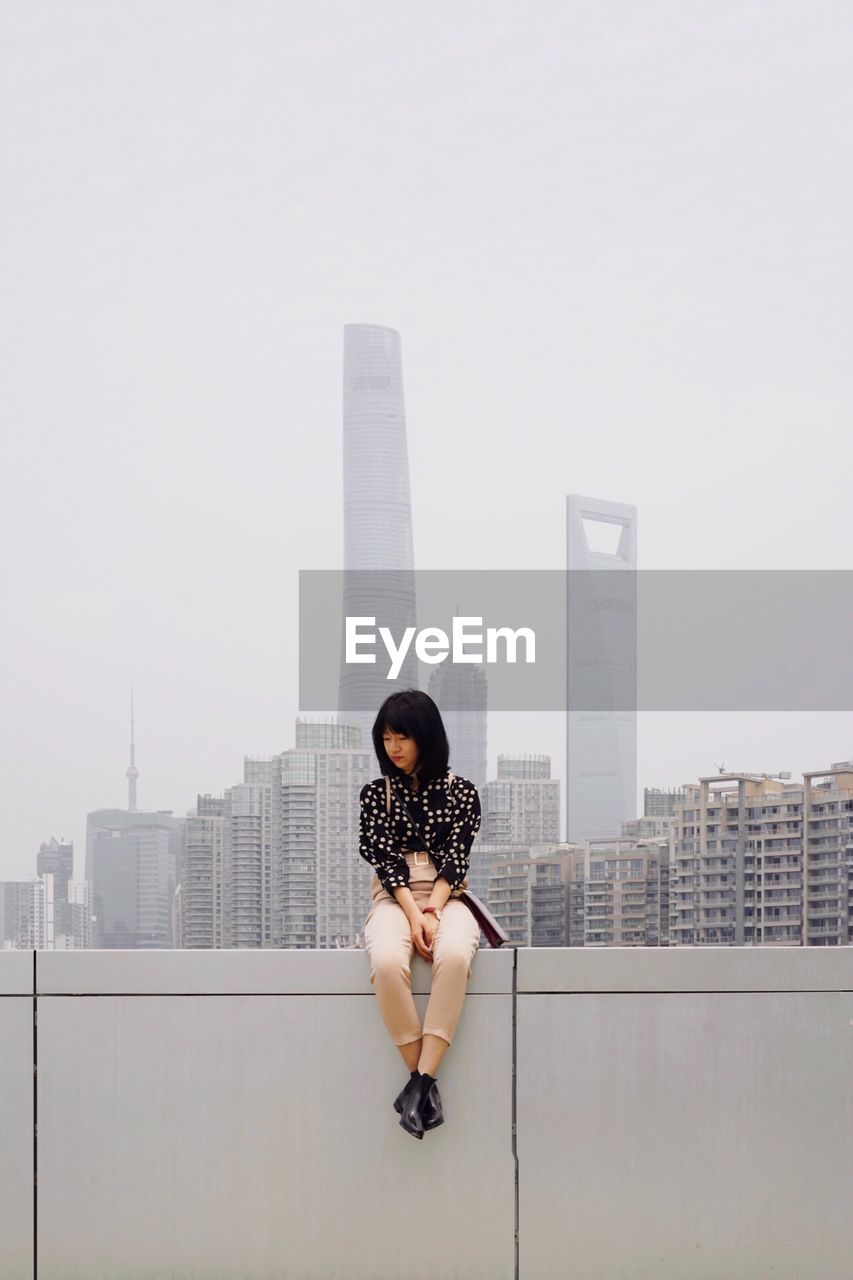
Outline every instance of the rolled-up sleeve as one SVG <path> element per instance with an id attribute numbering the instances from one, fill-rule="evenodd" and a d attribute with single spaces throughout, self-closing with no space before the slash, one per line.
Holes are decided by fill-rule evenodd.
<path id="1" fill-rule="evenodd" d="M 359 853 L 374 869 L 384 889 L 393 897 L 393 888 L 409 885 L 409 866 L 401 850 L 401 842 L 394 837 L 386 810 L 384 790 L 380 792 L 373 784 L 367 783 L 360 792 L 359 831 Z"/>
<path id="2" fill-rule="evenodd" d="M 463 786 L 460 781 L 453 789 L 453 808 L 450 833 L 443 844 L 441 852 L 443 861 L 439 873 L 454 889 L 464 880 L 469 870 L 470 850 L 481 825 L 481 805 L 479 795 L 475 785 L 467 780 Z"/>

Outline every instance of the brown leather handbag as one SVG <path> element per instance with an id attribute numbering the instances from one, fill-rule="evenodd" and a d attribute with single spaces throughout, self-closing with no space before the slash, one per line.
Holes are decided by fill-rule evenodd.
<path id="1" fill-rule="evenodd" d="M 469 889 L 463 887 L 454 891 L 454 896 L 465 903 L 478 921 L 489 946 L 497 948 L 509 941 L 509 936 L 482 900 Z M 385 774 L 386 798 L 386 812 L 390 817 L 391 807 L 391 793 L 390 776 Z M 414 817 L 406 806 L 407 811 L 418 834 L 429 852 L 429 846 Z M 453 773 L 448 770 L 449 793 L 452 793 Z M 462 883 L 467 886 L 467 878 Z"/>

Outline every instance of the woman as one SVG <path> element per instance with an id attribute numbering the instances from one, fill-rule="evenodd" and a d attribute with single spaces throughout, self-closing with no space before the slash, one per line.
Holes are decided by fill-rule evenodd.
<path id="1" fill-rule="evenodd" d="M 394 1102 L 403 1129 L 418 1138 L 444 1121 L 436 1077 L 443 1056 L 452 1040 L 461 1012 L 472 962 L 480 940 L 480 924 L 458 894 L 466 887 L 470 849 L 481 822 L 481 806 L 476 786 L 465 778 L 448 775 L 448 739 L 436 704 L 424 691 L 408 690 L 392 694 L 381 706 L 371 734 L 383 776 L 365 785 L 360 792 L 359 853 L 376 869 L 372 881 L 372 904 L 365 921 L 364 939 L 381 1016 L 410 1071 L 410 1078 Z M 433 967 L 430 997 L 421 1029 L 411 989 L 410 966 L 413 946 Z M 386 812 L 386 774 L 390 778 L 391 812 Z"/>

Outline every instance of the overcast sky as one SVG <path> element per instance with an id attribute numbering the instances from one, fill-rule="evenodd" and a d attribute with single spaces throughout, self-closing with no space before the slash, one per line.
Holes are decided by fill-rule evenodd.
<path id="1" fill-rule="evenodd" d="M 242 778 L 242 757 L 291 747 L 297 706 L 297 573 L 302 568 L 342 568 L 341 379 L 343 324 L 387 324 L 401 331 L 417 568 L 564 568 L 566 492 L 637 505 L 640 568 L 851 568 L 851 187 L 853 7 L 840 3 L 517 2 L 197 3 L 3 2 L 0 12 L 2 362 L 3 702 L 1 879 L 31 876 L 41 839 L 74 839 L 77 877 L 82 876 L 86 810 L 126 803 L 130 681 L 135 682 L 139 807 L 187 811 L 199 791 L 218 793 Z M 675 786 L 725 767 L 799 773 L 853 755 L 853 715 L 681 715 L 640 716 L 638 785 Z M 489 773 L 499 751 L 548 751 L 563 770 L 563 718 L 502 714 L 490 718 Z"/>

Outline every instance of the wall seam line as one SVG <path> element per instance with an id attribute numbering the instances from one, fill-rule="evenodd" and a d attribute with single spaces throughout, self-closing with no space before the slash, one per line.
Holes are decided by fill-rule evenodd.
<path id="1" fill-rule="evenodd" d="M 514 1280 L 519 1280 L 519 1169 L 517 1147 L 517 967 L 518 947 L 513 947 L 512 990 L 512 1073 L 511 1094 L 512 1148 L 514 1164 Z"/>
<path id="2" fill-rule="evenodd" d="M 37 974 L 37 963 L 38 951 L 34 948 L 33 953 L 33 1034 L 32 1051 L 33 1055 L 32 1070 L 33 1104 L 33 1260 L 33 1279 L 37 1280 L 38 1267 L 37 1252 L 38 1231 L 37 1226 L 38 1200 L 38 1153 L 37 1130 L 38 1113 L 37 1072 L 37 1003 L 38 997 Z"/>

